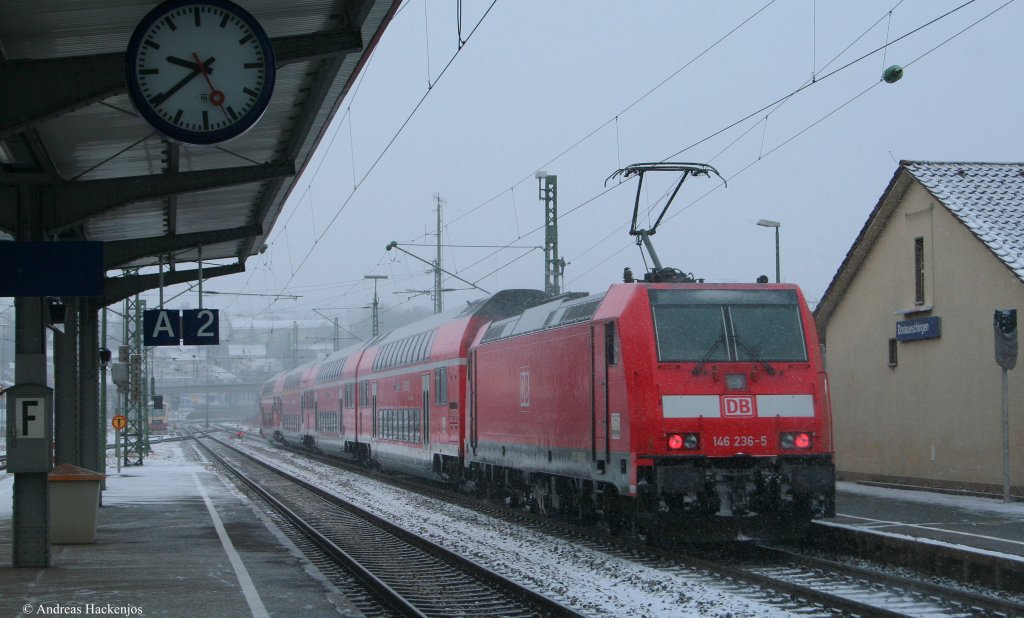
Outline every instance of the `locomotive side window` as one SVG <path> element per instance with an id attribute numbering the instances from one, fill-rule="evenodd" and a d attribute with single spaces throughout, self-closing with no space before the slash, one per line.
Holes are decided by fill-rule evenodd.
<path id="1" fill-rule="evenodd" d="M 808 360 L 796 294 L 787 290 L 651 290 L 650 294 L 659 360 L 663 362 L 783 361 L 800 362 Z"/>

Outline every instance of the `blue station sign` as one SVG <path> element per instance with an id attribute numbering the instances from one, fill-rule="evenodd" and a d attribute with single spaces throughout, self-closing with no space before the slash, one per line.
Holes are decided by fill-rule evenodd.
<path id="1" fill-rule="evenodd" d="M 941 334 L 941 318 L 937 316 L 933 317 L 915 319 L 898 321 L 896 324 L 896 339 L 899 341 L 909 341 L 940 338 Z"/>
<path id="2" fill-rule="evenodd" d="M 156 309 L 144 311 L 143 316 L 144 329 L 143 334 L 143 342 L 145 346 L 176 346 L 181 344 L 188 345 L 219 345 L 219 310 L 213 309 L 183 310 L 172 310 Z"/>

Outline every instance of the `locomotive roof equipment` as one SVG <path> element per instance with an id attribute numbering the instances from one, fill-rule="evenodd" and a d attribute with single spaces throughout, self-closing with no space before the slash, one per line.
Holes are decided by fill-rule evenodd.
<path id="1" fill-rule="evenodd" d="M 616 171 L 606 179 L 605 184 L 614 177 L 622 175 L 623 180 L 639 175 L 639 178 L 629 235 L 637 236 L 637 245 L 644 244 L 652 260 L 654 266 L 644 277 L 645 282 L 695 282 L 693 275 L 670 267 L 663 267 L 650 239 L 656 232 L 659 225 L 682 185 L 690 175 L 710 177 L 711 171 L 727 185 L 725 180 L 714 167 L 707 164 L 674 162 L 657 162 L 655 163 L 636 163 Z M 654 171 L 682 172 L 682 175 L 654 223 L 649 229 L 642 229 L 637 226 L 640 199 L 644 174 Z M 626 275 L 627 282 L 631 279 L 631 275 Z"/>

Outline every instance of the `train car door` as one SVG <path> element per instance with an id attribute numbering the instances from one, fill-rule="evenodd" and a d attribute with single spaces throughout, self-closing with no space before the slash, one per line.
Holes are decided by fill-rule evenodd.
<path id="1" fill-rule="evenodd" d="M 371 395 L 371 415 L 374 438 L 378 435 L 380 429 L 378 425 L 377 410 L 377 381 L 370 383 Z"/>
<path id="2" fill-rule="evenodd" d="M 468 438 L 469 446 L 472 450 L 474 455 L 476 454 L 477 440 L 477 421 L 476 416 L 477 402 L 476 395 L 477 391 L 476 386 L 476 351 L 472 350 L 469 355 L 467 367 L 468 377 L 468 398 L 467 412 L 469 425 Z"/>
<path id="3" fill-rule="evenodd" d="M 421 375 L 422 387 L 422 407 L 423 429 L 423 445 L 430 445 L 430 389 L 431 373 L 426 373 Z"/>
<path id="4" fill-rule="evenodd" d="M 609 404 L 609 366 L 615 364 L 615 322 L 591 323 L 591 361 L 592 395 L 591 415 L 592 439 L 591 443 L 592 459 L 600 472 L 604 472 L 606 464 L 610 457 L 610 447 L 608 430 L 610 413 Z"/>

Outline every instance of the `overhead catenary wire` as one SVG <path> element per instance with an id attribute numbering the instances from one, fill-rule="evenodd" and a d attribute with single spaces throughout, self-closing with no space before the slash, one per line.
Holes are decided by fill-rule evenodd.
<path id="1" fill-rule="evenodd" d="M 778 144 L 730 176 L 727 180 L 732 181 L 765 158 L 784 147 L 808 131 L 846 107 L 884 82 L 878 80 L 849 99 Z M 908 67 L 940 48 L 1012 3 L 1015 0 L 1008 0 L 1006 2 L 962 29 L 904 65 Z M 626 243 L 620 248 L 587 270 L 579 274 L 567 283 L 577 280 L 633 246 L 636 243 Z M 668 222 L 721 188 L 721 185 L 717 185 L 665 218 Z M 601 240 L 606 240 L 623 228 L 620 227 Z M 598 242 L 587 249 L 584 253 L 591 251 L 602 243 Z"/>
<path id="2" fill-rule="evenodd" d="M 971 0 L 968 2 L 964 3 L 944 14 L 928 22 L 892 41 L 887 41 L 885 45 L 874 50 L 847 64 L 817 78 L 817 83 L 832 76 L 845 69 L 870 56 L 874 53 L 876 53 L 880 50 L 885 50 L 890 45 L 894 44 L 902 39 L 904 39 L 909 36 L 934 23 L 943 18 L 972 3 L 977 0 Z M 783 97 L 778 98 L 770 104 L 763 107 L 752 115 L 749 115 L 740 120 L 709 136 L 696 143 L 700 143 L 718 135 L 719 134 L 732 128 L 756 115 L 772 108 L 773 105 L 776 105 L 786 100 L 790 97 L 806 89 L 809 86 L 804 86 L 797 89 Z M 469 215 L 472 211 L 483 207 L 490 203 L 492 203 L 500 197 L 506 192 L 514 191 L 515 185 L 514 185 L 508 189 L 506 189 L 496 195 L 473 209 L 462 214 L 456 220 Z M 603 190 L 601 193 L 572 209 L 562 212 L 559 217 L 560 219 L 571 214 L 576 210 L 582 207 L 589 203 L 608 192 Z M 532 233 L 535 233 L 541 229 L 542 229 L 542 225 L 541 227 L 535 228 L 523 234 L 522 231 L 517 229 L 516 233 L 518 238 L 521 238 Z M 671 158 L 688 150 L 697 144 L 692 144 L 681 150 L 676 153 L 665 159 Z M 587 140 L 590 135 L 607 125 L 606 123 L 587 136 L 577 142 L 577 144 L 581 144 Z M 766 152 L 768 153 L 761 156 L 766 156 L 779 148 L 784 145 L 784 143 L 777 145 Z M 553 162 L 557 160 L 560 156 L 562 156 L 567 152 L 573 148 L 571 147 L 565 150 L 553 159 L 548 162 Z M 484 260 L 481 260 L 461 271 L 461 272 L 465 272 Z M 618 128 L 617 121 L 618 123 L 618 115 L 612 118 L 612 121 L 616 122 L 616 128 Z M 319 236 L 318 240 L 323 238 L 324 233 L 326 233 L 325 229 Z M 798 137 L 795 135 L 789 138 L 787 142 Z M 284 287 L 287 287 L 290 283 L 291 279 L 288 280 L 290 281 L 286 283 Z M 305 258 L 301 264 L 300 262 L 299 268 L 301 268 L 302 264 L 305 263 Z M 816 124 L 824 120 L 820 119 L 814 123 Z M 808 130 L 811 127 L 806 127 L 804 131 Z M 454 222 L 454 220 L 449 222 L 449 225 Z M 831 62 L 828 64 L 824 67 L 830 66 Z M 850 103 L 848 102 L 843 105 L 847 105 Z M 628 110 L 632 105 L 626 108 Z M 488 256 L 488 258 L 484 258 L 485 260 L 492 256 Z M 298 268 L 293 270 L 297 272 Z M 363 181 L 366 177 L 364 174 Z M 895 6 L 899 6 L 898 2 Z M 388 146 L 389 148 L 393 140 Z M 888 15 L 889 11 L 885 14 Z M 636 101 L 639 102 L 640 98 Z M 489 276 L 494 273 L 492 273 L 487 276 Z M 527 179 L 530 177 L 528 175 Z M 758 125 L 754 125 L 755 127 Z"/>
<path id="3" fill-rule="evenodd" d="M 876 48 L 865 54 L 824 75 L 817 78 L 816 81 L 809 81 L 798 88 L 751 113 L 745 116 L 739 120 L 731 123 L 725 127 L 662 159 L 663 162 L 673 159 L 696 146 L 709 140 L 735 127 L 749 119 L 784 102 L 813 85 L 820 83 L 826 79 L 859 63 L 870 57 L 881 50 L 902 40 L 928 27 L 953 14 L 969 5 L 977 1 L 975 0 L 969 0 L 932 19 L 891 41 L 887 41 L 883 46 Z M 784 142 L 776 146 L 759 157 L 763 158 L 770 154 L 821 122 L 849 104 L 879 84 L 881 82 L 874 82 L 869 88 L 855 96 L 813 123 L 789 138 Z M 914 60 L 915 62 L 926 55 L 983 21 L 1006 6 L 1012 3 L 1014 0 L 1008 0 L 1007 2 L 974 22 L 956 34 L 941 43 L 921 56 Z M 571 214 L 583 206 L 606 194 L 609 190 L 605 190 L 574 208 L 559 214 L 559 220 Z M 670 220 L 686 209 L 690 207 L 700 200 L 696 200 L 683 208 L 677 211 L 666 220 Z M 544 226 L 540 226 L 529 231 L 526 235 L 540 231 Z M 868 31 L 876 26 L 885 16 L 883 15 Z M 557 158 L 546 163 L 540 167 L 545 167 L 558 158 Z M 890 11 L 899 6 L 903 0 L 900 0 Z M 833 58 L 826 66 L 832 65 L 836 58 Z M 853 44 L 844 48 L 844 52 L 850 48 Z M 863 39 L 863 33 L 857 40 Z M 493 201 L 497 196 L 487 201 Z M 737 173 L 729 178 L 736 177 Z M 750 165 L 744 168 L 744 170 L 748 169 Z M 585 138 L 576 144 L 580 144 Z M 562 156 L 566 150 L 558 156 Z M 706 195 L 699 198 L 703 199 Z"/>
<path id="4" fill-rule="evenodd" d="M 423 104 L 433 89 L 447 72 L 464 47 L 460 47 L 454 53 L 440 72 L 433 85 L 427 89 L 400 126 L 361 178 L 353 190 L 337 209 L 334 215 L 321 233 L 315 240 L 297 267 L 293 269 L 292 273 L 284 287 L 287 287 L 294 278 L 295 274 L 302 268 L 316 249 L 323 238 L 332 227 L 340 215 L 358 192 L 359 187 L 374 170 L 393 145 Z M 493 0 L 486 10 L 466 37 L 466 42 L 472 39 L 479 27 L 490 13 L 498 0 Z M 264 311 L 268 311 L 273 304 L 272 302 Z"/>

